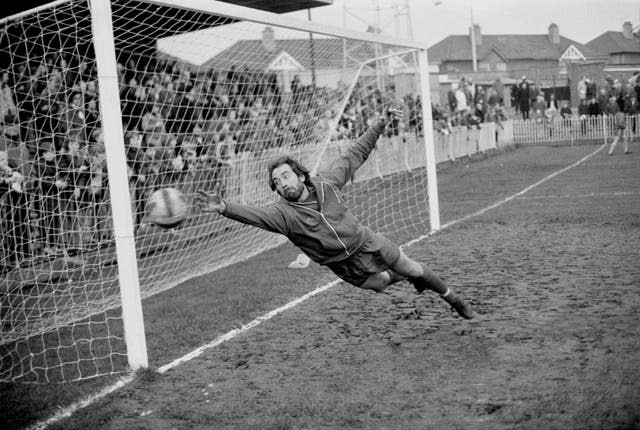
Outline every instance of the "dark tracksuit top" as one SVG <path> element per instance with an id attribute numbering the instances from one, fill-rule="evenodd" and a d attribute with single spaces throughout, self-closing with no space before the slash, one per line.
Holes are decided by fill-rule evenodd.
<path id="1" fill-rule="evenodd" d="M 319 211 L 300 203 L 290 202 L 283 198 L 271 205 L 255 207 L 227 202 L 222 216 L 272 232 L 283 234 L 312 260 L 322 265 L 345 260 L 362 248 L 371 231 L 360 224 L 342 200 L 339 191 L 349 180 L 357 169 L 365 162 L 387 124 L 382 120 L 367 130 L 353 145 L 349 147 L 344 155 L 335 160 L 331 168 L 326 171 L 320 171 L 317 176 L 310 178 L 318 198 Z"/>

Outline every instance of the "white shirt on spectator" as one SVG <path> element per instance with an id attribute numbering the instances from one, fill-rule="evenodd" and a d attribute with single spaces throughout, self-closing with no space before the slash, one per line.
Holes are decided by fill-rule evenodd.
<path id="1" fill-rule="evenodd" d="M 464 91 L 460 88 L 459 88 L 455 91 L 456 105 L 456 111 L 464 111 L 468 109 L 468 106 L 466 96 Z"/>

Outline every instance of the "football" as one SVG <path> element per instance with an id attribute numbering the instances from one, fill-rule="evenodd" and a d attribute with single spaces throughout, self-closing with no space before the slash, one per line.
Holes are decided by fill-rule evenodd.
<path id="1" fill-rule="evenodd" d="M 188 206 L 186 198 L 182 192 L 174 188 L 163 188 L 155 191 L 150 195 L 146 205 L 146 214 L 149 222 L 158 226 L 169 229 L 176 227 L 182 223 L 187 217 Z"/>

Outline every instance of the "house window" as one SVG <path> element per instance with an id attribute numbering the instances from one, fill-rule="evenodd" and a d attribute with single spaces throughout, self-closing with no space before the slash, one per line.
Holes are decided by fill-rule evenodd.
<path id="1" fill-rule="evenodd" d="M 495 63 L 495 71 L 500 71 L 502 72 L 507 70 L 507 67 L 506 63 L 502 62 L 498 63 Z"/>
<path id="2" fill-rule="evenodd" d="M 478 65 L 478 69 L 481 71 L 490 71 L 491 67 L 490 63 L 484 62 L 479 62 Z"/>

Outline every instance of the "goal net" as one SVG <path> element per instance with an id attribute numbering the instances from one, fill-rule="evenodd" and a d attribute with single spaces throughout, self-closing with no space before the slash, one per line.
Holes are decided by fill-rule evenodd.
<path id="1" fill-rule="evenodd" d="M 403 108 L 403 118 L 389 125 L 369 158 L 344 189 L 344 196 L 355 215 L 366 225 L 402 243 L 440 226 L 431 226 L 427 186 L 425 130 L 430 136 L 431 124 L 423 125 L 422 91 L 429 86 L 420 80 L 419 50 L 405 44 L 392 42 L 380 35 L 337 32 L 274 15 L 211 1 L 180 2 L 115 0 L 110 3 L 115 53 L 119 106 L 104 101 L 114 95 L 103 87 L 110 77 L 96 57 L 95 41 L 111 36 L 98 34 L 88 1 L 59 1 L 22 15 L 5 19 L 0 26 L 0 67 L 2 71 L 2 140 L 0 148 L 0 206 L 2 226 L 0 312 L 2 324 L 0 342 L 0 381 L 70 381 L 123 372 L 127 369 L 127 345 L 122 313 L 120 241 L 115 223 L 123 214 L 113 210 L 115 202 L 130 206 L 130 222 L 141 298 L 145 298 L 175 286 L 188 279 L 246 259 L 283 243 L 285 238 L 190 208 L 188 219 L 178 228 L 167 230 L 152 225 L 144 214 L 149 193 L 164 187 L 178 188 L 191 202 L 199 189 L 209 191 L 220 183 L 225 200 L 250 205 L 269 205 L 279 198 L 268 186 L 267 165 L 274 158 L 288 153 L 314 171 L 325 169 L 390 106 Z M 106 160 L 115 145 L 125 153 L 119 172 L 127 177 L 128 193 L 114 192 L 112 170 L 118 160 Z M 106 111 L 118 115 L 118 137 L 110 139 Z"/>

